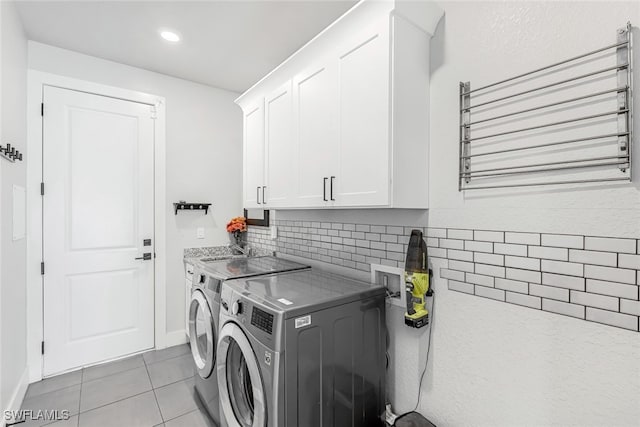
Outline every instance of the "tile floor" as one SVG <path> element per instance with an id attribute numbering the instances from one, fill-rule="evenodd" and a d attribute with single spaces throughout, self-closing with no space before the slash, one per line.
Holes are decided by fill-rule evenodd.
<path id="1" fill-rule="evenodd" d="M 195 372 L 189 348 L 186 344 L 157 351 L 152 351 L 125 359 L 64 374 L 29 385 L 22 409 L 27 410 L 69 410 L 72 416 L 69 420 L 56 422 L 31 420 L 17 425 L 32 427 L 46 425 L 53 427 L 132 427 L 155 426 L 178 427 L 210 427 L 214 426 L 202 408 L 193 388 Z"/>

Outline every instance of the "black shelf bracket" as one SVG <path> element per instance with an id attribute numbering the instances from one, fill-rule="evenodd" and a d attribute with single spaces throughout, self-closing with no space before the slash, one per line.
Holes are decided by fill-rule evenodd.
<path id="1" fill-rule="evenodd" d="M 187 210 L 191 211 L 198 210 L 204 210 L 206 216 L 212 203 L 189 203 L 180 201 L 182 202 L 173 203 L 175 215 L 177 215 L 179 210 Z"/>

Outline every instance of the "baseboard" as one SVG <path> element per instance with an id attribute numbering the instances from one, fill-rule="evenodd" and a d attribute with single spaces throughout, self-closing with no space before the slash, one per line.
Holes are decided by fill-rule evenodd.
<path id="1" fill-rule="evenodd" d="M 29 371 L 27 367 L 25 368 L 7 406 L 4 411 L 17 411 L 21 408 L 29 383 Z M 3 412 L 2 420 L 1 418 L 0 423 L 0 427 L 6 427 L 6 422 L 3 415 L 7 412 Z"/>
<path id="2" fill-rule="evenodd" d="M 179 330 L 177 331 L 167 332 L 165 341 L 166 343 L 166 347 L 169 347 L 187 343 L 188 339 L 186 334 L 184 330 Z"/>

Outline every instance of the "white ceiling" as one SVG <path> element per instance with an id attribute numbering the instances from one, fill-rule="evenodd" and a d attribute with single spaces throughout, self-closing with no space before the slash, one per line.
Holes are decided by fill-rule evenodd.
<path id="1" fill-rule="evenodd" d="M 18 1 L 18 9 L 29 39 L 94 56 L 225 89 L 241 92 L 247 89 L 356 3 L 352 0 L 278 1 L 210 1 Z M 181 34 L 182 40 L 177 44 L 169 44 L 157 35 L 160 28 L 174 29 Z"/>

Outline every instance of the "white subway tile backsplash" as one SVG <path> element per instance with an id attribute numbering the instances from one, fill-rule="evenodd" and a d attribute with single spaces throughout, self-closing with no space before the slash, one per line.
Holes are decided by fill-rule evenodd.
<path id="1" fill-rule="evenodd" d="M 504 266 L 504 257 L 503 255 L 483 253 L 482 252 L 474 253 L 474 261 L 477 263 L 487 264 L 500 266 Z"/>
<path id="2" fill-rule="evenodd" d="M 579 236 L 546 233 L 434 228 L 416 226 L 380 225 L 309 221 L 274 220 L 274 225 L 279 226 L 279 236 L 272 240 L 268 228 L 250 226 L 247 235 L 248 244 L 257 249 L 318 260 L 367 272 L 372 263 L 404 268 L 407 247 L 411 230 L 424 230 L 431 264 L 438 267 L 439 276 L 436 280 L 447 280 L 450 290 L 466 293 L 550 312 L 558 313 L 637 331 L 640 312 L 640 239 Z"/>
<path id="3" fill-rule="evenodd" d="M 526 282 L 517 281 L 508 279 L 496 278 L 495 281 L 495 287 L 497 288 L 519 293 L 527 294 L 529 289 L 529 284 Z"/>
<path id="4" fill-rule="evenodd" d="M 542 298 L 542 310 L 564 315 L 578 318 L 585 319 L 585 307 L 580 305 L 572 304 L 555 300 Z"/>
<path id="5" fill-rule="evenodd" d="M 575 262 L 587 264 L 592 264 L 606 266 L 617 267 L 617 253 L 582 250 L 577 250 L 571 249 L 569 252 L 569 259 L 571 262 Z"/>
<path id="6" fill-rule="evenodd" d="M 428 255 L 429 257 L 442 258 L 447 258 L 447 251 L 446 249 L 436 248 L 430 248 L 428 251 Z"/>
<path id="7" fill-rule="evenodd" d="M 448 285 L 448 289 L 469 294 L 474 294 L 474 286 L 470 284 L 467 283 L 450 280 L 449 279 Z"/>
<path id="8" fill-rule="evenodd" d="M 505 291 L 503 290 L 488 287 L 480 286 L 475 286 L 475 295 L 483 297 L 501 301 L 505 301 Z"/>
<path id="9" fill-rule="evenodd" d="M 541 265 L 541 271 L 546 272 L 561 274 L 565 275 L 582 276 L 584 275 L 584 265 L 582 264 L 559 261 L 546 260 L 542 260 Z"/>
<path id="10" fill-rule="evenodd" d="M 549 234 L 542 234 L 541 239 L 541 246 L 563 247 L 565 248 L 584 249 L 584 236 L 571 235 Z"/>
<path id="11" fill-rule="evenodd" d="M 634 239 L 611 238 L 595 237 L 585 237 L 585 249 L 599 251 L 615 252 L 635 254 L 636 252 L 636 240 Z"/>
<path id="12" fill-rule="evenodd" d="M 585 277 L 590 278 L 599 279 L 601 280 L 618 282 L 630 284 L 636 284 L 636 273 L 634 270 L 597 266 L 589 265 L 585 265 Z"/>
<path id="13" fill-rule="evenodd" d="M 447 229 L 439 228 L 429 228 L 428 226 L 427 231 L 427 236 L 431 237 L 442 238 L 446 238 L 447 236 Z"/>
<path id="14" fill-rule="evenodd" d="M 440 271 L 440 277 L 447 279 L 458 281 L 464 281 L 465 279 L 465 273 L 460 271 L 456 271 L 443 268 L 441 268 Z"/>
<path id="15" fill-rule="evenodd" d="M 504 242 L 504 232 L 500 231 L 494 231 L 474 230 L 474 240 L 480 241 L 497 242 Z"/>
<path id="16" fill-rule="evenodd" d="M 638 316 L 640 316 L 640 301 L 634 301 L 622 299 L 620 301 L 620 311 L 623 313 L 630 314 Z"/>
<path id="17" fill-rule="evenodd" d="M 529 284 L 529 294 L 539 296 L 545 298 L 558 300 L 568 302 L 569 300 L 569 290 L 565 289 L 548 286 L 533 284 Z"/>
<path id="18" fill-rule="evenodd" d="M 541 273 L 537 271 L 524 270 L 522 269 L 506 268 L 506 278 L 516 280 L 527 282 L 536 283 L 541 283 Z"/>
<path id="19" fill-rule="evenodd" d="M 496 277 L 500 277 L 504 278 L 506 273 L 504 267 L 489 265 L 476 263 L 475 269 L 475 273 L 485 275 Z"/>
<path id="20" fill-rule="evenodd" d="M 450 260 L 449 263 L 449 268 L 453 270 L 455 270 L 474 273 L 474 263 L 470 262 L 461 261 L 455 260 Z"/>
<path id="21" fill-rule="evenodd" d="M 473 273 L 466 273 L 466 282 L 478 285 L 490 287 L 494 287 L 494 280 L 498 280 L 490 276 L 481 275 Z"/>
<path id="22" fill-rule="evenodd" d="M 518 293 L 511 292 L 507 291 L 506 294 L 506 302 L 524 306 L 537 309 L 541 309 L 542 301 L 540 297 Z"/>
<path id="23" fill-rule="evenodd" d="M 528 256 L 533 258 L 537 258 L 555 260 L 564 261 L 568 261 L 568 249 L 566 248 L 545 247 L 539 246 L 528 246 Z"/>
<path id="24" fill-rule="evenodd" d="M 510 255 L 514 256 L 527 257 L 527 246 L 523 245 L 512 244 L 500 243 L 494 243 L 494 253 L 499 254 Z"/>
<path id="25" fill-rule="evenodd" d="M 540 245 L 541 238 L 539 233 L 534 233 L 512 232 L 505 232 L 505 242 L 508 243 L 520 244 L 531 245 Z"/>
<path id="26" fill-rule="evenodd" d="M 604 281 L 593 279 L 586 279 L 586 291 L 592 293 L 607 295 L 623 298 L 638 300 L 639 292 L 638 286 Z"/>
<path id="27" fill-rule="evenodd" d="M 638 317 L 614 312 L 595 308 L 587 307 L 586 312 L 586 320 L 631 330 L 638 331 Z"/>
<path id="28" fill-rule="evenodd" d="M 471 240 L 473 240 L 473 230 L 452 229 L 448 229 L 447 232 L 447 237 L 450 239 Z"/>
<path id="29" fill-rule="evenodd" d="M 464 243 L 462 240 L 440 239 L 439 246 L 443 248 L 450 249 L 454 249 L 463 250 L 464 248 Z"/>
<path id="30" fill-rule="evenodd" d="M 613 311 L 618 311 L 619 307 L 619 299 L 614 297 L 594 294 L 571 290 L 570 293 L 570 302 L 586 306 L 600 308 Z"/>
<path id="31" fill-rule="evenodd" d="M 554 274 L 550 273 L 543 273 L 542 278 L 542 284 L 546 285 L 570 289 L 584 291 L 585 289 L 585 279 L 581 277 Z"/>
<path id="32" fill-rule="evenodd" d="M 623 268 L 633 269 L 640 270 L 640 255 L 618 254 L 618 267 Z"/>
<path id="33" fill-rule="evenodd" d="M 470 261 L 469 262 L 473 261 L 473 252 L 464 251 L 458 250 L 448 249 L 447 252 L 448 258 L 456 260 L 466 261 Z"/>
<path id="34" fill-rule="evenodd" d="M 530 270 L 535 270 L 540 271 L 540 261 L 539 259 L 523 257 L 509 256 L 505 256 L 505 266 Z"/>
<path id="35" fill-rule="evenodd" d="M 439 239 L 437 238 L 427 237 L 425 240 L 428 247 L 439 247 Z"/>
<path id="36" fill-rule="evenodd" d="M 463 242 L 465 246 L 465 250 L 469 251 L 480 252 L 493 253 L 493 242 L 467 241 Z"/>

